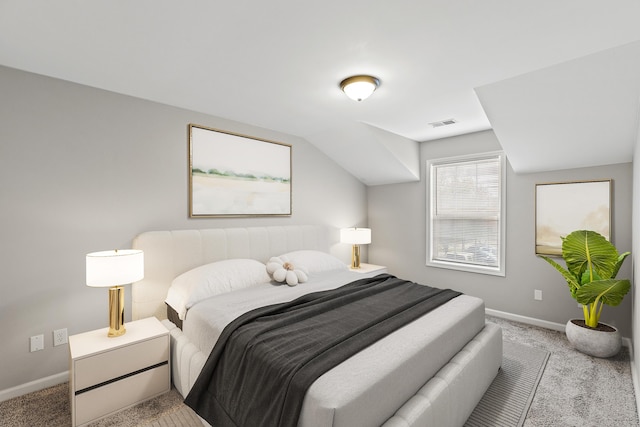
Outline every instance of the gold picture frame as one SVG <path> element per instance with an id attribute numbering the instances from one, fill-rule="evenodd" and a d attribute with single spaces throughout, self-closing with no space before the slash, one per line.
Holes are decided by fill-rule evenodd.
<path id="1" fill-rule="evenodd" d="M 609 241 L 611 234 L 611 205 L 612 179 L 536 184 L 535 193 L 535 254 L 558 256 L 562 254 L 562 242 L 561 238 L 576 230 L 593 230 L 603 235 Z"/>
<path id="2" fill-rule="evenodd" d="M 292 212 L 292 149 L 291 145 L 193 124 L 189 124 L 189 214 L 190 218 L 207 217 L 280 216 L 290 216 Z"/>

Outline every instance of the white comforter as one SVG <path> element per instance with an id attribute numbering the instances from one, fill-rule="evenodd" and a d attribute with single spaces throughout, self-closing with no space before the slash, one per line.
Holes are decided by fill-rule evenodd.
<path id="1" fill-rule="evenodd" d="M 484 327 L 484 303 L 478 298 L 461 295 L 372 345 L 326 373 L 311 386 L 305 399 L 299 424 L 303 426 L 379 426 L 386 420 Z M 208 355 L 225 326 L 236 317 L 257 307 L 292 300 L 306 293 L 335 288 L 366 276 L 345 270 L 328 272 L 311 276 L 308 282 L 292 287 L 268 283 L 220 295 L 201 302 L 190 308 L 183 324 L 183 331 L 190 341 L 204 353 Z"/>

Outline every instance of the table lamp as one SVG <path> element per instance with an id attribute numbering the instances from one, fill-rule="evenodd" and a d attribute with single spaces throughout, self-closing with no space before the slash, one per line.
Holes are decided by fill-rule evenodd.
<path id="1" fill-rule="evenodd" d="M 360 249 L 359 245 L 364 244 L 371 244 L 371 230 L 368 228 L 345 228 L 341 229 L 340 238 L 340 242 L 345 243 L 352 244 L 352 258 L 351 269 L 360 269 Z"/>
<path id="2" fill-rule="evenodd" d="M 95 252 L 86 255 L 86 285 L 92 287 L 109 287 L 109 324 L 108 337 L 116 337 L 125 334 L 124 319 L 124 289 L 123 285 L 132 283 L 141 280 L 144 276 L 144 262 L 143 251 L 139 250 L 129 249 L 125 250 L 119 250 Z"/>

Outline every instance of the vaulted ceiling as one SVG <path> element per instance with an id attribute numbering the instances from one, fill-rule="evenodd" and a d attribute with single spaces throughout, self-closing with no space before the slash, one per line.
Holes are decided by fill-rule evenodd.
<path id="1" fill-rule="evenodd" d="M 0 64 L 304 137 L 368 185 L 419 180 L 418 142 L 493 128 L 516 172 L 532 172 L 630 161 L 638 129 L 640 90 L 640 1 L 624 0 L 608 3 L 597 0 L 534 1 L 350 0 L 301 1 L 131 0 L 4 0 L 0 2 Z M 337 85 L 343 78 L 356 74 L 372 74 L 383 82 L 371 98 L 359 103 L 346 98 Z M 434 127 L 431 123 L 452 119 L 453 125 Z"/>

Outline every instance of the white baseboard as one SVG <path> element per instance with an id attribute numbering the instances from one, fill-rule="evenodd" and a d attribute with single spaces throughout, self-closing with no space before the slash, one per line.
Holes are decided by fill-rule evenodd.
<path id="1" fill-rule="evenodd" d="M 565 325 L 563 324 L 548 321 L 515 314 L 510 313 L 486 308 L 485 313 L 492 316 L 505 319 L 519 322 L 535 326 L 537 326 L 557 331 L 564 332 L 565 330 Z"/>
<path id="2" fill-rule="evenodd" d="M 485 313 L 488 315 L 531 325 L 545 328 L 561 332 L 565 332 L 565 324 L 547 321 L 535 318 L 519 315 L 501 311 L 485 308 Z M 630 354 L 633 355 L 633 348 L 631 340 L 626 337 L 622 337 L 622 344 L 630 349 Z M 631 358 L 632 363 L 634 358 Z M 633 363 L 632 364 L 633 369 Z"/>
<path id="3" fill-rule="evenodd" d="M 69 370 L 64 372 L 47 377 L 36 380 L 4 390 L 0 390 L 0 402 L 24 395 L 33 392 L 66 382 L 69 380 Z"/>

